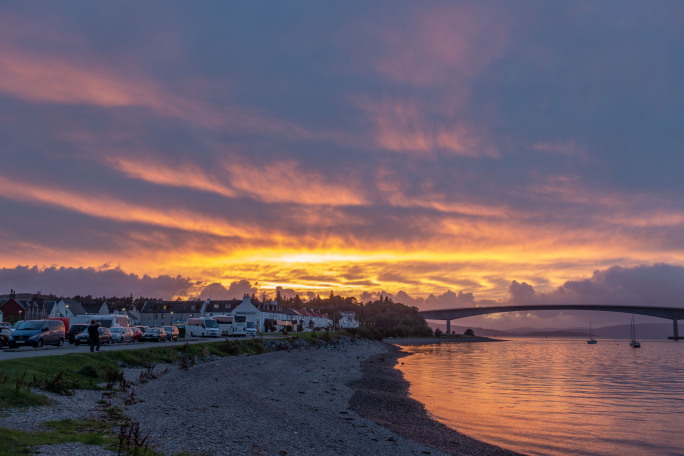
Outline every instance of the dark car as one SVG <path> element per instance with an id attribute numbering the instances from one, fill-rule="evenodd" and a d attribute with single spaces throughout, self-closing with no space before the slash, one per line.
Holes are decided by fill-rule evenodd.
<path id="1" fill-rule="evenodd" d="M 143 341 L 154 341 L 159 342 L 164 341 L 168 338 L 164 329 L 159 327 L 152 327 L 154 328 L 149 328 L 143 333 L 142 338 Z"/>
<path id="2" fill-rule="evenodd" d="M 24 320 L 18 320 L 12 325 L 11 330 L 13 332 L 20 326 L 24 323 Z"/>
<path id="3" fill-rule="evenodd" d="M 161 327 L 166 331 L 167 336 L 167 340 L 176 341 L 178 340 L 179 335 L 179 331 L 177 327 L 172 325 L 173 326 L 165 326 Z"/>
<path id="4" fill-rule="evenodd" d="M 111 334 L 108 328 L 102 327 L 98 327 L 98 331 L 100 340 L 100 344 L 111 344 L 112 338 Z M 75 340 L 75 345 L 77 346 L 81 344 L 89 344 L 89 337 L 88 332 L 86 327 L 86 330 L 76 335 Z"/>
<path id="5" fill-rule="evenodd" d="M 66 336 L 64 323 L 59 320 L 27 320 L 20 324 L 10 337 L 8 343 L 11 348 L 25 345 L 29 346 L 40 347 L 51 344 L 59 346 L 63 345 Z"/>
<path id="6" fill-rule="evenodd" d="M 73 344 L 76 336 L 82 332 L 87 329 L 88 325 L 86 324 L 73 324 L 69 329 L 67 336 L 69 343 Z"/>
<path id="7" fill-rule="evenodd" d="M 6 327 L 2 327 L 1 329 L 0 327 L 0 347 L 8 346 L 8 342 L 10 337 L 12 333 L 10 329 Z"/>

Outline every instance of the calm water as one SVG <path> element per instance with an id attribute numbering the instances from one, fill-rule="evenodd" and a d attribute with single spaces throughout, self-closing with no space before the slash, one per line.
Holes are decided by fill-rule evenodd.
<path id="1" fill-rule="evenodd" d="M 684 455 L 684 342 L 643 340 L 641 349 L 631 349 L 627 340 L 600 340 L 597 345 L 589 345 L 583 340 L 556 340 L 545 339 L 481 343 L 465 343 L 402 347 L 412 355 L 401 359 L 398 366 L 409 383 L 411 396 L 425 405 L 433 417 L 455 429 L 478 439 L 531 455 Z"/>

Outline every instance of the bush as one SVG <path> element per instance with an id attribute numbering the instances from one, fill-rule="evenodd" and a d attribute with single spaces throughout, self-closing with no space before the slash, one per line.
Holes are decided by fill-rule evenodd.
<path id="1" fill-rule="evenodd" d="M 434 336 L 440 338 L 438 337 L 442 337 L 443 333 L 439 328 L 434 331 Z"/>
<path id="2" fill-rule="evenodd" d="M 78 374 L 88 377 L 94 378 L 98 378 L 98 373 L 96 368 L 90 365 L 87 365 L 83 367 L 78 371 Z"/>
<path id="3" fill-rule="evenodd" d="M 416 328 L 415 328 L 413 332 L 415 336 L 420 337 L 429 337 L 433 336 L 433 332 L 429 326 L 420 326 Z"/>
<path id="4" fill-rule="evenodd" d="M 240 354 L 240 342 L 231 340 L 226 340 L 221 344 L 220 349 L 221 351 L 229 355 L 234 356 Z"/>

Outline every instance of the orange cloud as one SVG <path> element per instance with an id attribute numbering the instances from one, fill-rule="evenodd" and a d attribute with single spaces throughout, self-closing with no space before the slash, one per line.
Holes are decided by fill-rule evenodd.
<path id="1" fill-rule="evenodd" d="M 254 226 L 243 226 L 238 222 L 229 223 L 222 219 L 201 214 L 181 209 L 161 209 L 123 201 L 109 196 L 101 196 L 90 194 L 83 194 L 51 187 L 35 185 L 27 186 L 20 181 L 11 180 L 0 176 L 0 191 L 5 198 L 21 201 L 39 203 L 63 208 L 95 217 L 125 222 L 136 222 L 188 231 L 193 231 L 221 236 L 234 236 L 252 238 L 259 235 Z"/>
<path id="2" fill-rule="evenodd" d="M 178 187 L 188 188 L 215 193 L 230 198 L 237 197 L 238 193 L 227 185 L 219 178 L 206 172 L 199 166 L 189 163 L 180 164 L 174 167 L 153 159 L 141 160 L 136 160 L 123 157 L 112 157 L 107 160 L 111 165 L 131 178 L 138 179 L 157 184 Z"/>
<path id="3" fill-rule="evenodd" d="M 486 135 L 482 129 L 471 126 L 466 120 L 452 121 L 444 119 L 440 112 L 443 108 L 428 104 L 411 101 L 397 100 L 373 101 L 365 100 L 358 103 L 359 107 L 364 111 L 375 128 L 374 139 L 376 147 L 385 150 L 407 153 L 419 153 L 423 155 L 433 155 L 441 150 L 450 155 L 476 157 L 480 156 L 499 157 L 499 151 L 486 139 Z M 438 120 L 431 119 L 430 115 L 436 115 Z"/>
<path id="4" fill-rule="evenodd" d="M 314 171 L 308 170 L 295 161 L 278 161 L 265 164 L 254 164 L 236 155 L 232 156 L 221 165 L 222 171 L 221 176 L 210 173 L 195 164 L 185 163 L 172 166 L 153 159 L 141 160 L 122 157 L 107 158 L 108 163 L 118 170 L 133 178 L 157 184 L 188 188 L 215 193 L 228 198 L 249 197 L 268 203 L 279 203 L 284 202 L 304 205 L 329 206 L 363 205 L 366 201 L 358 189 L 362 187 L 354 182 L 353 176 L 345 175 L 346 180 L 336 182 Z"/>
<path id="5" fill-rule="evenodd" d="M 295 161 L 279 161 L 256 165 L 234 155 L 223 164 L 232 186 L 243 194 L 250 195 L 262 201 L 274 203 L 283 202 L 292 202 L 305 205 L 330 206 L 361 205 L 365 203 L 365 199 L 358 189 L 362 188 L 354 179 L 354 175 L 344 174 L 341 179 L 339 171 L 325 176 L 315 171 L 307 170 Z"/>

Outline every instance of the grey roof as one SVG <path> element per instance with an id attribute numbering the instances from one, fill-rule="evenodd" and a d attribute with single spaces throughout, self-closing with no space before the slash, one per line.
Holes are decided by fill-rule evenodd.
<path id="1" fill-rule="evenodd" d="M 139 313 L 168 313 L 172 312 L 177 313 L 187 313 L 198 312 L 201 308 L 204 302 L 202 301 L 147 301 L 143 306 Z"/>
<path id="2" fill-rule="evenodd" d="M 232 299 L 234 300 L 210 300 L 206 307 L 206 311 L 214 313 L 219 312 L 232 312 L 243 300 Z M 218 308 L 214 307 L 218 305 Z"/>

